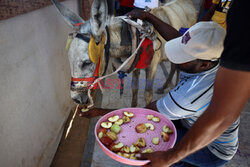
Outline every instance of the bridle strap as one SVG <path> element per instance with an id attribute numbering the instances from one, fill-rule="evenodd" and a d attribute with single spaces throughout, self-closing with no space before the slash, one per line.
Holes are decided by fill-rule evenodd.
<path id="1" fill-rule="evenodd" d="M 107 35 L 107 39 L 106 43 L 104 47 L 105 51 L 104 49 L 105 57 L 105 65 L 103 75 L 103 77 L 106 73 L 109 61 L 110 51 L 109 53 L 110 45 L 110 35 L 108 27 L 107 26 L 105 27 Z"/>
<path id="2" fill-rule="evenodd" d="M 86 42 L 89 43 L 90 42 L 90 38 L 83 35 L 84 34 L 77 33 L 75 37 L 81 39 Z"/>
<path id="3" fill-rule="evenodd" d="M 100 58 L 96 66 L 96 68 L 94 74 L 94 76 L 93 77 L 85 78 L 76 78 L 72 77 L 71 80 L 74 82 L 78 82 L 85 81 L 89 82 L 88 87 L 89 89 L 89 87 L 99 76 L 100 61 Z M 94 90 L 97 89 L 98 83 L 95 83 L 95 85 L 93 87 Z"/>

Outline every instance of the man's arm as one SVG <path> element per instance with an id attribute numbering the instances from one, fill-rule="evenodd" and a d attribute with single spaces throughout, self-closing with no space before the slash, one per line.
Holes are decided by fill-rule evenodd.
<path id="1" fill-rule="evenodd" d="M 187 156 L 197 151 L 206 146 L 219 136 L 231 125 L 236 121 L 248 100 L 250 96 L 250 72 L 247 72 L 232 70 L 222 67 L 220 67 L 217 73 L 215 83 L 214 89 L 214 93 L 212 98 L 211 103 L 207 110 L 203 113 L 192 127 L 182 139 L 172 150 L 165 152 L 158 152 L 150 154 L 142 155 L 143 157 L 151 160 L 153 167 L 169 166 L 181 160 Z M 165 157 L 164 161 L 159 161 L 159 158 L 162 158 Z"/>
<path id="2" fill-rule="evenodd" d="M 88 111 L 84 112 L 81 111 L 81 107 L 79 107 L 78 112 L 78 113 L 80 117 L 91 118 L 98 116 L 102 116 L 114 110 L 116 109 L 111 109 L 95 108 L 89 109 Z"/>
<path id="3" fill-rule="evenodd" d="M 198 15 L 197 19 L 198 18 L 199 19 L 204 9 L 204 5 L 206 0 L 202 0 L 202 5 L 201 3 L 200 9 Z"/>
<path id="4" fill-rule="evenodd" d="M 84 112 L 81 111 L 81 106 L 78 110 L 79 115 L 80 117 L 91 118 L 98 116 L 102 116 L 112 111 L 117 110 L 115 109 L 111 109 L 95 108 L 89 109 L 88 111 Z M 145 107 L 145 108 L 153 110 L 158 111 L 157 107 L 156 106 L 156 102 L 158 101 L 155 101 L 151 103 Z"/>
<path id="5" fill-rule="evenodd" d="M 210 21 L 212 17 L 213 16 L 216 9 L 218 5 L 219 4 L 212 4 L 210 8 L 209 9 L 201 19 L 200 21 Z"/>
<path id="6" fill-rule="evenodd" d="M 156 103 L 158 101 L 153 101 L 152 103 L 148 104 L 145 108 L 153 110 L 159 112 L 157 108 Z"/>
<path id="7" fill-rule="evenodd" d="M 141 10 L 133 10 L 127 14 L 128 16 L 129 17 L 133 19 L 139 19 L 144 20 L 150 22 L 163 38 L 167 41 L 168 41 L 175 38 L 182 36 L 182 34 L 174 28 L 168 24 L 164 22 L 163 21 L 152 14 L 148 12 L 145 12 Z"/>

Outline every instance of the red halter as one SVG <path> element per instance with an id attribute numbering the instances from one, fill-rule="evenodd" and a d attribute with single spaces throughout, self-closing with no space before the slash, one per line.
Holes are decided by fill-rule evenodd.
<path id="1" fill-rule="evenodd" d="M 99 77 L 99 73 L 100 59 L 99 60 L 96 66 L 96 68 L 94 74 L 94 76 L 89 78 L 76 78 L 72 77 L 71 80 L 75 82 L 83 81 L 87 81 L 88 83 L 87 89 L 89 89 L 91 84 Z M 98 85 L 98 83 L 95 83 L 92 89 L 94 90 L 97 89 Z"/>

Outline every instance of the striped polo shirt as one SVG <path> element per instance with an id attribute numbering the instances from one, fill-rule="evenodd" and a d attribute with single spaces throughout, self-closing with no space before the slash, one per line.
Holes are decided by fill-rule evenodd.
<path id="1" fill-rule="evenodd" d="M 166 96 L 162 98 L 157 101 L 157 107 L 158 111 L 162 113 L 172 120 L 176 120 L 181 119 L 182 125 L 188 129 L 190 129 L 193 124 L 206 109 L 209 105 L 213 94 L 213 87 L 215 78 L 219 65 L 207 71 L 200 73 L 192 73 L 180 72 L 180 81 L 176 87 L 169 92 Z M 221 136 L 208 145 L 209 150 L 215 155 L 221 159 L 225 160 L 229 160 L 233 157 L 237 150 L 238 146 L 238 139 L 239 119 L 231 125 Z"/>

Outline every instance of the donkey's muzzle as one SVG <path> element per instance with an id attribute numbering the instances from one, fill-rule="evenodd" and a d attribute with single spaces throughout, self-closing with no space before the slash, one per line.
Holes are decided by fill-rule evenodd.
<path id="1" fill-rule="evenodd" d="M 71 99 L 76 103 L 79 104 L 88 104 L 89 100 L 88 102 L 88 97 L 78 96 L 74 98 Z"/>

